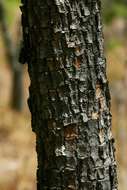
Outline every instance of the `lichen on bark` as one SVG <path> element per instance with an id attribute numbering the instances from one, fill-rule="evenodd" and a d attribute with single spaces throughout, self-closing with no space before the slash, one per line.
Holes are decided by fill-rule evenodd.
<path id="1" fill-rule="evenodd" d="M 32 116 L 32 128 L 37 137 L 37 153 L 38 157 L 37 186 L 37 190 L 67 190 L 117 190 L 117 184 L 116 163 L 114 153 L 114 141 L 111 134 L 110 96 L 106 72 L 106 61 L 104 56 L 102 27 L 100 10 L 101 6 L 100 0 L 37 0 L 24 0 L 22 3 L 22 20 L 24 35 L 24 56 L 22 60 L 28 62 L 28 68 L 31 81 L 30 89 L 30 97 L 28 101 L 29 106 Z"/>

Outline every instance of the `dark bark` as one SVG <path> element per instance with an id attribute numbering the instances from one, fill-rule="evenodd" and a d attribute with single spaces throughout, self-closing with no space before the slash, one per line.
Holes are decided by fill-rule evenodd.
<path id="1" fill-rule="evenodd" d="M 6 20 L 6 16 L 4 6 L 2 2 L 2 0 L 0 0 L 0 22 L 2 34 L 3 39 L 5 47 L 5 49 L 7 60 L 9 64 L 12 71 L 12 85 L 11 100 L 11 104 L 12 108 L 18 111 L 21 111 L 23 106 L 23 70 L 22 65 L 20 65 L 18 61 L 18 57 L 20 46 L 18 42 L 16 47 L 15 47 L 11 38 L 8 28 Z M 20 38 L 21 36 L 18 29 L 18 37 L 19 41 L 21 40 Z"/>
<path id="2" fill-rule="evenodd" d="M 49 190 L 53 189 L 62 190 L 68 189 L 73 190 L 117 190 L 117 182 L 116 165 L 114 153 L 114 142 L 111 131 L 110 97 L 106 72 L 106 61 L 104 56 L 103 43 L 102 26 L 100 12 L 100 0 L 43 0 L 22 1 L 22 19 L 24 38 L 24 53 L 23 62 L 27 60 L 29 73 L 31 81 L 30 90 L 30 97 L 28 101 L 29 106 L 32 116 L 32 130 L 36 133 L 37 139 L 38 171 L 37 169 L 37 190 Z"/>

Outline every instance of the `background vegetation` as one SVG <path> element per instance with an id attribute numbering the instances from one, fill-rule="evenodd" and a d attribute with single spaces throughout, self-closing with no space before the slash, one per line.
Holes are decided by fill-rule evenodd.
<path id="1" fill-rule="evenodd" d="M 11 108 L 10 96 L 12 88 L 12 74 L 5 55 L 5 46 L 2 37 L 0 37 L 0 147 L 1 145 L 0 154 L 0 190 L 35 190 L 35 175 L 36 165 L 35 142 L 35 135 L 31 132 L 30 123 L 30 114 L 27 107 L 27 103 L 29 80 L 27 73 L 27 65 L 24 66 L 24 72 L 23 76 L 24 82 L 24 106 L 22 112 L 17 112 Z M 126 67 L 127 58 L 127 0 L 103 0 L 103 16 L 104 24 L 105 46 L 105 51 L 107 59 L 107 67 L 108 77 L 110 81 L 110 85 L 112 97 L 113 128 L 113 132 L 116 139 L 117 156 L 118 164 L 119 178 L 119 182 L 120 190 L 126 190 L 127 184 L 127 141 L 127 76 L 127 65 Z M 6 19 L 12 40 L 15 41 L 16 37 L 15 32 L 17 29 L 17 20 L 20 16 L 19 6 L 20 4 L 20 0 L 3 0 L 6 12 Z M 0 33 L 1 35 L 1 28 Z"/>

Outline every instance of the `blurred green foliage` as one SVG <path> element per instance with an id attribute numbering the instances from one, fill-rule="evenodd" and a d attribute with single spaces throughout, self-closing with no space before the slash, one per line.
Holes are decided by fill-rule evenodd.
<path id="1" fill-rule="evenodd" d="M 3 3 L 4 1 L 4 6 L 6 11 L 7 21 L 10 26 L 12 24 L 15 17 L 15 13 L 17 10 L 19 6 L 20 2 L 20 0 L 4 0 Z"/>
<path id="2" fill-rule="evenodd" d="M 103 14 L 105 23 L 108 24 L 116 17 L 116 18 L 119 17 L 127 18 L 127 0 L 103 0 Z"/>
<path id="3" fill-rule="evenodd" d="M 107 50 L 110 51 L 116 49 L 114 48 L 118 48 L 122 46 L 123 46 L 122 41 L 120 39 L 114 37 L 114 38 L 109 39 L 111 40 L 107 40 L 106 47 Z"/>

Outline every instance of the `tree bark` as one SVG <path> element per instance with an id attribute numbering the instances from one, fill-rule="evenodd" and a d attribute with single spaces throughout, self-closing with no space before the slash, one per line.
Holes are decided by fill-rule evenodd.
<path id="1" fill-rule="evenodd" d="M 114 140 L 111 133 L 110 97 L 108 83 L 106 75 L 106 61 L 104 56 L 102 27 L 100 9 L 101 9 L 100 0 L 37 0 L 22 0 L 22 19 L 24 38 L 24 54 L 21 60 L 28 63 L 28 68 L 31 81 L 30 89 L 30 97 L 28 101 L 29 106 L 32 116 L 32 130 L 36 133 L 37 141 L 38 168 L 37 173 L 37 189 L 40 190 L 101 190 L 117 190 L 117 184 L 116 163 L 114 153 Z"/>

